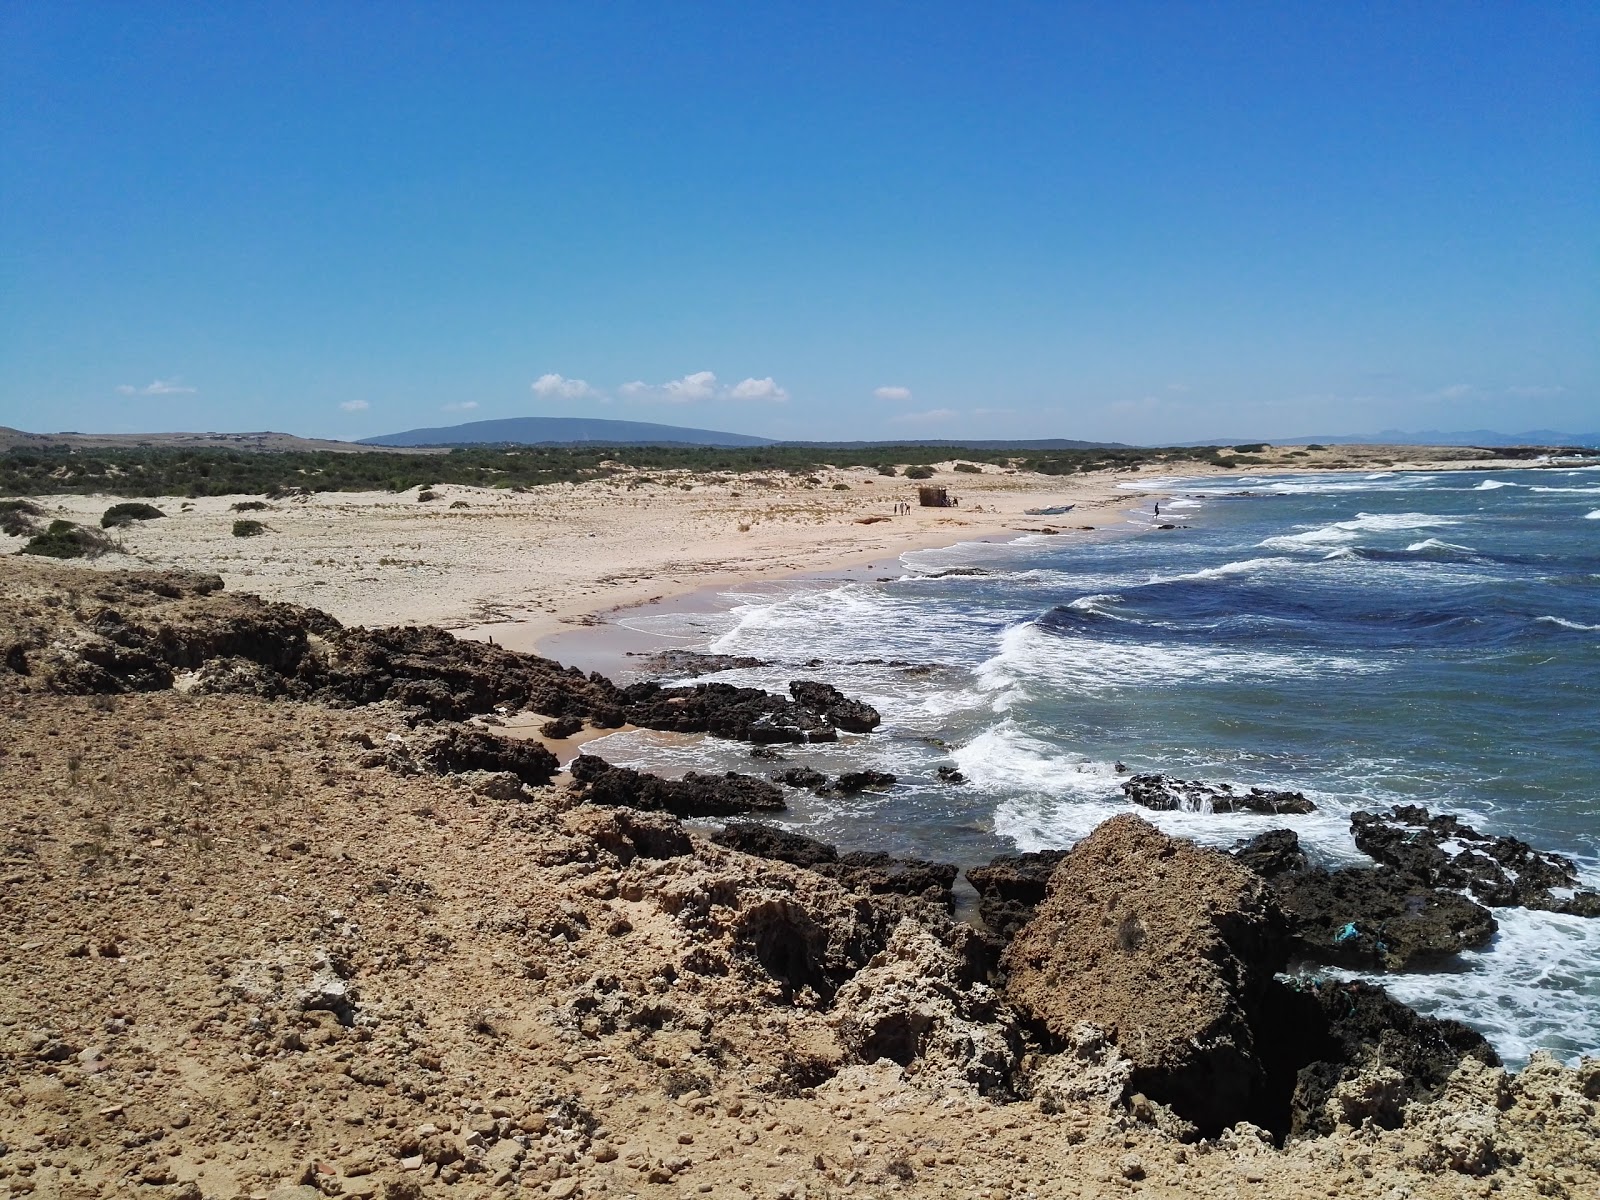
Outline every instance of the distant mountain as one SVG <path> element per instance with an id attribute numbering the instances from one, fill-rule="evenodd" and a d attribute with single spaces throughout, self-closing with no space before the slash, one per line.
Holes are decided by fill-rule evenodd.
<path id="1" fill-rule="evenodd" d="M 1600 447 L 1600 433 L 1574 434 L 1542 429 L 1509 434 L 1486 430 L 1448 432 L 1429 430 L 1412 433 L 1391 429 L 1369 434 L 1299 436 L 1267 439 L 1219 439 L 1180 443 L 1185 446 L 1227 446 L 1263 440 L 1275 445 L 1338 444 L 1500 447 L 1505 446 L 1559 446 Z"/>
<path id="2" fill-rule="evenodd" d="M 361 444 L 376 446 L 438 446 L 484 444 L 558 444 L 591 443 L 627 445 L 679 444 L 728 447 L 753 447 L 773 444 L 772 440 L 746 435 L 642 422 L 566 417 L 528 417 L 511 419 L 476 421 L 447 427 L 423 428 L 365 439 Z"/>

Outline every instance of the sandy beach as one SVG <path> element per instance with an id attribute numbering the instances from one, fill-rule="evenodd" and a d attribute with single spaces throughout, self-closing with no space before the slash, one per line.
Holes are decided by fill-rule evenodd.
<path id="1" fill-rule="evenodd" d="M 827 469 L 810 476 L 753 473 L 625 472 L 605 480 L 555 485 L 523 492 L 440 485 L 424 503 L 417 492 L 324 492 L 265 502 L 265 511 L 234 511 L 244 497 L 156 498 L 167 518 L 132 524 L 114 532 L 124 551 L 88 563 L 101 569 L 166 568 L 217 573 L 230 589 L 320 608 L 348 625 L 431 624 L 524 651 L 547 647 L 557 635 L 596 625 L 612 614 L 707 588 L 882 564 L 908 550 L 1042 532 L 1081 537 L 1151 529 L 1148 495 L 1124 485 L 1219 471 L 1193 461 L 1063 478 L 982 465 L 981 473 L 958 471 L 946 461 L 929 481 L 960 498 L 957 508 L 919 508 L 915 480 L 877 475 L 871 468 Z M 1316 469 L 1462 469 L 1513 465 L 1474 459 L 1463 450 L 1340 446 L 1317 450 L 1278 447 L 1250 470 L 1261 474 Z M 47 515 L 93 525 L 116 496 L 72 495 L 41 497 Z M 233 537 L 233 522 L 242 516 L 263 521 L 267 532 L 255 537 Z M 1074 506 L 1062 516 L 1030 516 L 1025 510 Z M 16 550 L 22 539 L 0 538 L 0 550 Z"/>

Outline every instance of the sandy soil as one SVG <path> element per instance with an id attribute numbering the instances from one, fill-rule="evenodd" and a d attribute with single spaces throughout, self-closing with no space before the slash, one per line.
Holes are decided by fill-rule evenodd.
<path id="1" fill-rule="evenodd" d="M 433 500 L 419 503 L 419 492 L 329 493 L 271 502 L 266 512 L 234 512 L 239 496 L 159 501 L 168 518 L 135 524 L 115 533 L 126 552 L 97 560 L 100 568 L 159 567 L 218 573 L 232 589 L 319 607 L 348 624 L 427 623 L 531 652 L 552 635 L 598 622 L 604 614 L 706 587 L 846 567 L 915 549 L 1035 531 L 1130 530 L 1150 528 L 1149 499 L 1121 485 L 1175 474 L 1202 475 L 1208 468 L 1187 461 L 1175 467 L 1058 478 L 985 466 L 981 474 L 956 472 L 945 462 L 931 481 L 961 498 L 957 508 L 917 508 L 915 481 L 880 476 L 870 469 L 825 470 L 812 477 L 661 472 L 514 492 L 445 485 L 434 489 Z M 1494 466 L 1459 448 L 1335 447 L 1310 452 L 1281 446 L 1251 471 L 1424 466 L 1433 469 Z M 93 524 L 114 498 L 92 495 L 42 498 L 49 515 Z M 233 521 L 241 515 L 265 521 L 267 532 L 251 539 L 231 536 Z M 1069 504 L 1074 511 L 1058 517 L 1028 516 L 1024 510 Z M 0 537 L 0 553 L 22 544 Z M 896 502 L 910 502 L 910 512 L 897 516 Z"/>

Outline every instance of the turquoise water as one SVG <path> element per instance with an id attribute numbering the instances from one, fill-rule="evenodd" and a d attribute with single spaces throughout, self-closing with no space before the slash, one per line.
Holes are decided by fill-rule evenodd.
<path id="1" fill-rule="evenodd" d="M 1328 865 L 1365 862 L 1347 832 L 1350 811 L 1410 801 L 1577 858 L 1589 887 L 1600 883 L 1600 467 L 1522 471 L 1237 477 L 1152 481 L 1129 494 L 1131 536 L 1093 540 L 1042 537 L 905 554 L 899 577 L 875 583 L 805 583 L 777 593 L 730 594 L 726 613 L 638 619 L 667 642 L 771 659 L 774 665 L 715 677 L 781 690 L 792 677 L 825 678 L 877 705 L 886 722 L 872 738 L 792 751 L 792 760 L 832 771 L 869 764 L 902 777 L 895 790 L 840 802 L 795 794 L 789 824 L 842 845 L 975 863 L 1005 852 L 1067 846 L 1128 805 L 1115 767 L 1305 791 L 1320 811 L 1298 818 L 1139 812 L 1165 829 L 1222 847 L 1267 828 L 1289 826 Z M 1499 909 L 1500 937 L 1452 971 L 1384 978 L 1393 993 L 1425 1011 L 1458 1017 L 1482 1029 L 1512 1063 L 1542 1045 L 1564 1055 L 1600 1051 L 1600 921 Z M 753 769 L 745 746 L 708 740 L 678 746 L 630 732 L 591 747 L 615 762 L 652 768 Z M 937 783 L 936 768 L 953 763 L 970 778 L 964 787 Z M 1153 502 L 1181 529 L 1155 530 Z M 986 575 L 939 575 L 944 570 L 975 567 Z"/>

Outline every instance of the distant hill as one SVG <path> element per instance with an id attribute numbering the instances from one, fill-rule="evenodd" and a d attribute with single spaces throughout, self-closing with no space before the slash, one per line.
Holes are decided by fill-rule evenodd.
<path id="1" fill-rule="evenodd" d="M 362 440 L 362 445 L 400 447 L 469 445 L 474 444 L 524 444 L 528 445 L 590 443 L 626 445 L 691 445 L 729 447 L 751 447 L 775 444 L 771 439 L 731 433 L 643 422 L 567 417 L 526 417 L 510 419 L 477 421 L 447 427 L 421 428 Z"/>
<path id="2" fill-rule="evenodd" d="M 1412 433 L 1392 429 L 1368 434 L 1298 436 L 1281 438 L 1221 439 L 1180 443 L 1184 446 L 1233 445 L 1263 440 L 1275 445 L 1339 444 L 1499 447 L 1510 446 L 1553 446 L 1600 447 L 1600 433 L 1574 434 L 1542 429 L 1510 434 L 1487 430 L 1448 432 L 1429 430 Z"/>

